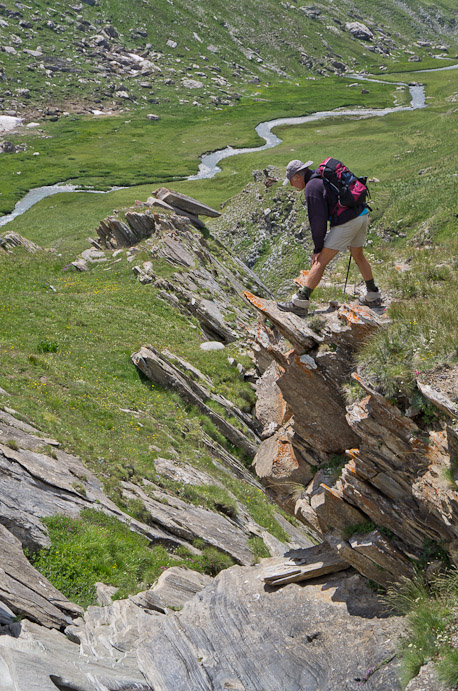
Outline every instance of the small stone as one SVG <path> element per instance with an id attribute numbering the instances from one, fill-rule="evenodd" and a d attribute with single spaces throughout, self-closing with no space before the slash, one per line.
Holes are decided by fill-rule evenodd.
<path id="1" fill-rule="evenodd" d="M 224 344 L 218 341 L 208 341 L 200 344 L 200 349 L 201 349 L 205 351 L 213 351 L 222 350 L 225 348 Z"/>

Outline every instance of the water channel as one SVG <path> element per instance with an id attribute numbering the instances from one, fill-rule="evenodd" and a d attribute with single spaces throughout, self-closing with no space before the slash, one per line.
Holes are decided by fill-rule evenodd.
<path id="1" fill-rule="evenodd" d="M 346 109 L 340 109 L 316 112 L 306 116 L 278 118 L 258 124 L 255 129 L 258 135 L 265 140 L 265 144 L 257 147 L 245 148 L 239 148 L 227 147 L 202 156 L 198 173 L 187 178 L 189 180 L 195 180 L 212 178 L 222 169 L 217 165 L 221 160 L 239 154 L 259 152 L 277 146 L 282 140 L 271 131 L 276 127 L 287 125 L 299 125 L 332 117 L 346 117 L 351 116 L 360 118 L 381 117 L 394 112 L 414 110 L 426 107 L 424 86 L 418 85 L 411 85 L 409 89 L 411 97 L 410 105 L 379 109 L 366 109 L 362 108 Z M 43 199 L 49 196 L 65 192 L 88 192 L 100 194 L 104 194 L 121 189 L 121 187 L 114 187 L 107 191 L 103 191 L 82 189 L 65 181 L 53 185 L 36 188 L 31 190 L 17 203 L 13 212 L 0 218 L 0 227 L 5 225 Z M 345 76 L 354 80 L 371 81 L 389 84 L 407 86 L 404 82 L 389 82 L 363 75 L 352 74 Z M 458 64 L 438 68 L 434 68 L 427 70 L 418 70 L 410 74 L 458 69 Z"/>

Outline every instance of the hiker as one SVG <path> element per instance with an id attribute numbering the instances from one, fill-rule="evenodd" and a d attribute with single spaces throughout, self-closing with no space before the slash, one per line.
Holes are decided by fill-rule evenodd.
<path id="1" fill-rule="evenodd" d="M 305 190 L 305 198 L 314 246 L 312 266 L 306 278 L 305 283 L 289 301 L 276 303 L 282 311 L 291 312 L 299 316 L 306 316 L 308 312 L 310 295 L 321 279 L 327 265 L 339 251 L 345 251 L 348 247 L 366 283 L 366 293 L 359 300 L 360 304 L 375 307 L 381 305 L 381 293 L 375 284 L 371 267 L 363 252 L 369 220 L 368 209 L 364 202 L 351 207 L 340 208 L 338 217 L 334 212 L 338 204 L 338 194 L 321 176 L 318 169 L 314 170 L 309 168 L 313 161 L 302 162 L 298 160 L 293 160 L 288 163 L 284 185 L 289 183 L 299 191 Z M 327 233 L 328 219 L 330 222 L 330 229 Z"/>

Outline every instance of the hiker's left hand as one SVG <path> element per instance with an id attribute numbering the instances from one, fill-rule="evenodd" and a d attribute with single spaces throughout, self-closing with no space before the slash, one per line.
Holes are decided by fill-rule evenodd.
<path id="1" fill-rule="evenodd" d="M 318 258 L 319 260 L 320 253 L 315 253 L 317 254 L 313 254 L 312 259 L 312 266 L 318 263 Z"/>

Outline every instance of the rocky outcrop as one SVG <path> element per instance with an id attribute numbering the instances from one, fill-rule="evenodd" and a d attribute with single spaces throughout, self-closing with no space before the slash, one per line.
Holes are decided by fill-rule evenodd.
<path id="1" fill-rule="evenodd" d="M 153 192 L 154 196 L 149 198 L 147 203 L 151 206 L 157 206 L 171 210 L 179 215 L 186 216 L 192 223 L 196 227 L 200 229 L 206 226 L 199 218 L 200 215 L 215 218 L 221 216 L 220 212 L 204 204 L 193 198 L 169 189 L 162 187 Z M 186 79 L 181 82 L 189 88 L 201 88 L 203 83 L 193 80 Z"/>
<path id="2" fill-rule="evenodd" d="M 24 247 L 26 251 L 34 254 L 42 249 L 39 246 L 31 241 L 14 232 L 8 232 L 0 236 L 0 250 L 8 252 L 17 247 Z"/>
<path id="3" fill-rule="evenodd" d="M 304 571 L 317 574 L 320 569 L 329 574 L 313 580 L 305 587 L 293 582 L 279 589 L 264 582 L 275 570 L 285 572 L 289 569 L 268 558 L 255 567 L 233 567 L 213 579 L 178 568 L 167 569 L 152 588 L 126 600 L 119 600 L 102 607 L 91 607 L 62 634 L 26 620 L 15 624 L 12 612 L 3 604 L 0 609 L 0 661 L 2 687 L 9 691 L 17 689 L 77 689 L 81 691 L 133 689 L 140 691 L 239 688 L 254 691 L 261 688 L 278 691 L 288 681 L 288 688 L 339 690 L 343 688 L 357 689 L 363 678 L 368 689 L 399 689 L 393 641 L 402 630 L 402 621 L 394 617 L 389 618 L 381 602 L 351 570 L 329 576 L 330 572 L 346 564 L 316 548 L 311 548 L 316 560 L 304 552 L 292 554 L 290 558 Z M 320 555 L 326 563 L 320 568 Z M 349 647 L 356 649 L 354 654 L 349 654 Z"/>
<path id="4" fill-rule="evenodd" d="M 277 379 L 269 384 L 270 388 L 277 384 L 292 413 L 288 422 L 278 429 L 278 410 L 271 405 L 273 434 L 262 443 L 255 460 L 255 470 L 283 507 L 291 511 L 293 503 L 296 516 L 338 553 L 339 557 L 370 579 L 385 586 L 414 574 L 413 563 L 421 557 L 426 543 L 446 548 L 452 561 L 458 564 L 458 492 L 446 478 L 452 473 L 458 438 L 454 424 L 455 403 L 444 393 L 425 385 L 418 386 L 423 393 L 450 420 L 441 430 L 427 433 L 354 373 L 353 378 L 361 387 L 362 399 L 350 406 L 346 405 L 342 387 L 350 378 L 353 354 L 372 331 L 382 326 L 384 319 L 368 309 L 349 304 L 336 311 L 322 312 L 323 329 L 315 345 L 305 322 L 297 317 L 292 330 L 290 314 L 285 319 L 270 302 L 244 294 L 276 328 L 259 327 L 255 337 L 258 355 L 272 363 L 265 372 L 276 371 Z M 340 470 L 327 476 L 324 471 L 339 460 Z M 313 473 L 319 469 L 309 487 L 307 472 Z M 264 413 L 261 424 L 268 430 L 268 421 Z M 282 337 L 296 346 L 291 352 Z M 288 482 L 294 489 L 288 497 Z M 290 451 L 286 454 L 286 434 Z M 262 393 L 262 378 L 259 384 Z"/>
<path id="5" fill-rule="evenodd" d="M 256 567 L 246 568 L 235 567 L 220 573 L 214 582 L 186 604 L 180 613 L 155 620 L 156 628 L 140 646 L 137 655 L 140 668 L 151 686 L 159 691 L 173 689 L 180 691 L 232 688 L 236 689 L 276 691 L 281 688 L 336 691 L 357 689 L 364 677 L 367 689 L 400 689 L 392 639 L 400 629 L 400 622 L 394 618 L 384 620 L 381 605 L 356 576 L 328 576 L 306 587 L 293 583 L 278 589 L 265 585 L 262 575 L 266 567 L 262 563 Z"/>
<path id="6" fill-rule="evenodd" d="M 41 519 L 58 513 L 72 517 L 77 517 L 82 509 L 96 508 L 128 524 L 135 531 L 145 535 L 153 542 L 159 541 L 169 545 L 182 545 L 186 542 L 158 525 L 151 527 L 133 519 L 118 508 L 104 493 L 101 482 L 84 466 L 80 459 L 55 447 L 50 455 L 48 444 L 51 440 L 41 437 L 39 431 L 8 413 L 0 410 L 0 434 L 6 443 L 0 445 L 0 523 L 19 539 L 23 547 L 35 550 L 49 545 L 49 537 Z"/>
<path id="7" fill-rule="evenodd" d="M 125 221 L 115 217 L 110 216 L 102 221 L 96 230 L 102 246 L 111 249 L 116 249 L 124 247 L 130 247 L 137 244 L 144 239 L 151 236 L 155 229 L 155 221 L 154 216 L 146 213 L 141 214 L 133 212 L 129 212 L 125 214 Z"/>

